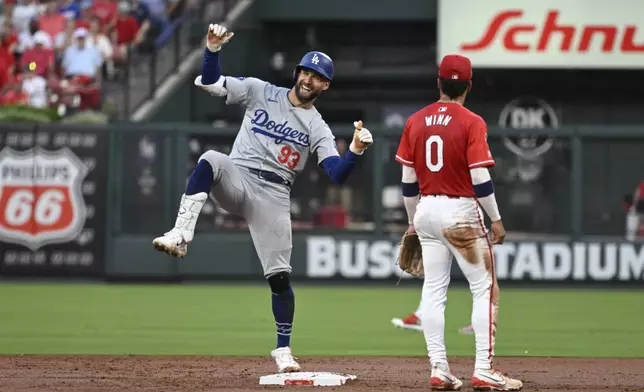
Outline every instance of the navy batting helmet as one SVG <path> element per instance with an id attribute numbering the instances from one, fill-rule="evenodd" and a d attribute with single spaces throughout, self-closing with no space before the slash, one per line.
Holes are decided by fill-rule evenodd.
<path id="1" fill-rule="evenodd" d="M 300 62 L 296 67 L 293 76 L 295 82 L 300 69 L 304 68 L 309 69 L 321 75 L 330 81 L 333 79 L 334 73 L 334 67 L 332 59 L 329 56 L 322 52 L 316 51 L 305 53 Z"/>

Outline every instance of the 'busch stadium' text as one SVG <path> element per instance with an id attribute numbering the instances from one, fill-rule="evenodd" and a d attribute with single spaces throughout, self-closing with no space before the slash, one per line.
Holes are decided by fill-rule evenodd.
<path id="1" fill-rule="evenodd" d="M 612 280 L 629 281 L 644 279 L 644 248 L 641 244 L 621 243 L 578 242 L 574 243 L 560 242 L 508 242 L 494 246 L 496 273 L 499 280 L 551 281 L 572 280 L 608 281 Z M 334 276 L 355 279 L 366 278 L 379 279 L 402 275 L 396 263 L 399 250 L 399 244 L 388 239 L 374 240 L 341 239 L 341 237 L 312 236 L 307 238 L 307 275 L 312 278 L 329 278 Z M 453 275 L 458 268 L 454 260 Z M 458 270 L 457 275 L 462 276 Z"/>

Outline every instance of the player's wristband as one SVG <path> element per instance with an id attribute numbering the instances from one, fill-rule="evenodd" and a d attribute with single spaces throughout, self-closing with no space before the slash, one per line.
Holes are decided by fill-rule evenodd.
<path id="1" fill-rule="evenodd" d="M 419 195 L 419 186 L 418 182 L 411 183 L 407 183 L 403 182 L 401 184 L 402 195 L 405 197 L 415 197 Z"/>
<path id="2" fill-rule="evenodd" d="M 494 193 L 494 188 L 492 180 L 490 178 L 490 180 L 480 184 L 474 184 L 473 186 L 475 193 L 478 198 L 483 198 L 488 196 Z"/>

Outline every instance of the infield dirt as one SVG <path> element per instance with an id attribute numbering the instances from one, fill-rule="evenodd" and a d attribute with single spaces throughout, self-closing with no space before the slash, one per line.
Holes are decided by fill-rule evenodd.
<path id="1" fill-rule="evenodd" d="M 270 358 L 254 357 L 219 357 L 87 356 L 0 356 L 0 391 L 216 391 L 245 391 L 314 388 L 299 386 L 259 386 L 259 376 L 275 373 L 274 364 Z M 517 358 L 502 357 L 497 359 L 497 364 L 501 371 L 524 381 L 524 391 L 644 391 L 644 359 L 601 359 L 537 358 L 533 357 Z M 340 387 L 317 387 L 325 391 L 373 391 L 428 390 L 428 363 L 425 357 L 310 357 L 299 359 L 304 371 L 329 371 L 357 375 L 359 379 Z M 469 380 L 473 358 L 451 358 L 451 366 L 454 374 L 465 382 L 464 390 L 469 390 Z"/>

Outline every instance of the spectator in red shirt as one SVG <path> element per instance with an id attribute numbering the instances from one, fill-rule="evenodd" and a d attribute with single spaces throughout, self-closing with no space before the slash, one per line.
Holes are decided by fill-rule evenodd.
<path id="1" fill-rule="evenodd" d="M 0 92 L 2 89 L 9 80 L 13 72 L 14 63 L 14 59 L 12 53 L 7 52 L 4 48 L 0 48 Z"/>
<path id="2" fill-rule="evenodd" d="M 140 39 L 138 37 L 139 29 L 139 25 L 137 21 L 130 13 L 131 9 L 128 3 L 122 2 L 119 5 L 119 11 L 115 26 L 116 36 L 116 41 L 118 45 L 136 44 L 140 43 Z"/>
<path id="3" fill-rule="evenodd" d="M 27 94 L 22 90 L 22 85 L 20 81 L 12 77 L 11 83 L 6 86 L 1 92 L 0 97 L 0 104 L 4 106 L 23 105 L 27 105 L 29 98 Z"/>
<path id="4" fill-rule="evenodd" d="M 54 70 L 55 53 L 52 48 L 51 40 L 47 34 L 39 30 L 33 37 L 34 43 L 34 47 L 25 51 L 22 55 L 21 60 L 21 64 L 22 68 L 27 67 L 33 72 L 38 75 L 46 78 L 52 74 Z"/>
<path id="5" fill-rule="evenodd" d="M 120 60 L 124 61 L 127 57 L 128 47 L 130 45 L 139 45 L 143 40 L 145 31 L 141 29 L 137 20 L 131 13 L 131 6 L 126 2 L 121 2 L 119 5 L 119 13 L 117 18 L 112 36 L 112 42 L 114 42 L 115 50 L 115 60 Z"/>
<path id="6" fill-rule="evenodd" d="M 10 19 L 5 19 L 5 20 L 0 30 L 0 48 L 5 50 L 9 53 L 13 54 L 15 52 L 18 40 L 16 33 L 14 32 L 12 23 Z"/>
<path id="7" fill-rule="evenodd" d="M 91 12 L 100 19 L 103 26 L 108 29 L 112 26 L 117 15 L 118 0 L 95 0 L 91 8 Z"/>
<path id="8" fill-rule="evenodd" d="M 9 17 L 4 22 L 0 30 L 0 90 L 9 80 L 14 71 L 14 67 L 15 59 L 14 54 L 17 47 L 17 37 L 12 28 L 12 23 Z"/>
<path id="9" fill-rule="evenodd" d="M 47 3 L 45 13 L 38 18 L 40 30 L 48 33 L 51 38 L 56 37 L 57 35 L 65 30 L 66 22 L 66 18 L 62 15 L 58 13 L 57 9 L 57 5 L 55 1 L 50 1 L 52 2 Z"/>

